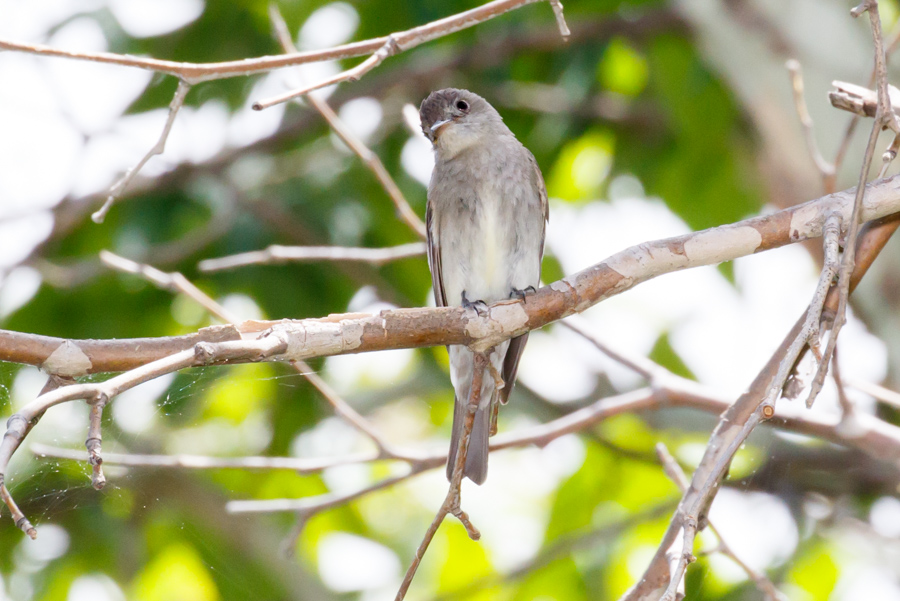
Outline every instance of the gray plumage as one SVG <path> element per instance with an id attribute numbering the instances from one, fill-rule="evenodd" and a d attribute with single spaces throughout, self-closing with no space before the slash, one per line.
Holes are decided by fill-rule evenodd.
<path id="1" fill-rule="evenodd" d="M 514 136 L 495 109 L 483 98 L 466 90 L 446 89 L 431 93 L 421 104 L 420 113 L 423 132 L 433 143 L 436 161 L 428 191 L 426 218 L 429 259 L 437 306 L 463 306 L 482 301 L 488 304 L 524 294 L 527 289 L 538 287 L 548 209 L 547 196 L 543 179 L 534 157 Z M 487 476 L 488 440 L 497 403 L 506 404 L 514 383 L 520 357 L 527 338 L 527 334 L 497 346 L 489 358 L 502 377 L 506 386 L 498 391 L 489 370 L 484 374 L 481 394 L 467 453 L 465 476 L 480 485 Z M 451 379 L 456 395 L 450 453 L 446 476 L 451 477 L 458 441 L 464 430 L 465 408 L 469 399 L 474 369 L 474 354 L 464 346 L 449 346 Z"/>

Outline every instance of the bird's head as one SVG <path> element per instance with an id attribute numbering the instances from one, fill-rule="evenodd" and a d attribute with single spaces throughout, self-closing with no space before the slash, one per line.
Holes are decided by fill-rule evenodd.
<path id="1" fill-rule="evenodd" d="M 420 115 L 422 131 L 438 150 L 454 154 L 486 138 L 490 134 L 496 133 L 498 126 L 507 131 L 499 114 L 486 100 L 474 93 L 460 89 L 448 88 L 433 92 L 420 105 Z"/>

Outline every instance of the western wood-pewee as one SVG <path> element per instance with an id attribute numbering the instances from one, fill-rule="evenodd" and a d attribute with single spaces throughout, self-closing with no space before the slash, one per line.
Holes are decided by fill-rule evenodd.
<path id="1" fill-rule="evenodd" d="M 432 141 L 436 160 L 428 191 L 426 217 L 429 264 L 432 274 L 436 305 L 441 306 L 461 306 L 478 309 L 478 305 L 516 297 L 522 298 L 539 284 L 548 209 L 547 193 L 541 173 L 533 156 L 514 136 L 495 109 L 483 98 L 466 90 L 444 89 L 430 94 L 419 107 L 423 132 Z M 513 387 L 520 357 L 527 339 L 526 334 L 497 346 L 490 355 L 491 364 L 502 376 L 505 386 L 498 390 L 491 373 L 483 374 L 481 394 L 467 453 L 464 475 L 480 485 L 487 475 L 488 438 L 494 428 L 498 403 L 505 404 Z M 451 380 L 456 395 L 451 443 L 447 474 L 449 480 L 455 461 L 458 442 L 464 431 L 464 421 L 474 373 L 474 353 L 464 346 L 449 346 Z"/>

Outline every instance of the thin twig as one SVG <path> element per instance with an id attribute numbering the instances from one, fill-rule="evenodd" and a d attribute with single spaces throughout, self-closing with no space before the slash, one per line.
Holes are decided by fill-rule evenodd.
<path id="1" fill-rule="evenodd" d="M 100 253 L 100 260 L 109 267 L 125 273 L 137 275 L 158 287 L 164 290 L 184 294 L 199 304 L 210 313 L 227 323 L 238 324 L 243 321 L 205 293 L 179 272 L 173 272 L 167 273 L 146 264 L 141 264 L 103 249 Z"/>
<path id="2" fill-rule="evenodd" d="M 255 456 L 226 458 L 183 454 L 170 455 L 112 453 L 105 452 L 103 459 L 105 464 L 132 467 L 174 468 L 183 469 L 289 470 L 302 474 L 317 473 L 333 467 L 371 462 L 380 459 L 376 453 L 358 453 L 335 457 L 309 459 L 293 457 L 277 457 Z M 45 459 L 49 457 L 82 461 L 88 461 L 89 457 L 84 451 L 57 447 L 34 442 L 29 448 L 36 457 Z"/>
<path id="3" fill-rule="evenodd" d="M 709 522 L 708 526 L 718 539 L 716 551 L 732 560 L 747 574 L 769 601 L 787 601 L 787 597 L 779 591 L 772 581 L 763 573 L 755 570 L 743 561 L 730 547 L 713 523 Z M 681 467 L 668 450 L 663 442 L 659 442 L 656 446 L 656 452 L 666 474 L 678 487 L 683 494 L 689 485 L 689 481 Z"/>
<path id="4" fill-rule="evenodd" d="M 92 402 L 90 408 L 90 423 L 88 436 L 85 443 L 85 446 L 88 453 L 88 462 L 92 467 L 92 485 L 95 490 L 100 490 L 106 485 L 106 479 L 102 469 L 103 459 L 101 453 L 102 434 L 101 432 L 102 412 L 107 400 L 102 396 Z"/>
<path id="5" fill-rule="evenodd" d="M 381 37 L 320 50 L 302 52 L 288 56 L 269 56 L 214 63 L 200 63 L 180 62 L 104 52 L 84 52 L 55 48 L 40 44 L 32 44 L 0 39 L 0 50 L 8 50 L 43 56 L 70 59 L 137 68 L 175 76 L 193 85 L 202 82 L 263 73 L 282 68 L 324 61 L 362 56 L 373 52 L 384 43 L 386 37 Z"/>
<path id="6" fill-rule="evenodd" d="M 176 116 L 182 106 L 191 86 L 186 80 L 180 79 L 176 91 L 170 104 L 167 118 L 160 136 L 156 143 L 141 159 L 135 166 L 130 169 L 111 187 L 107 198 L 102 207 L 90 216 L 95 223 L 102 223 L 118 197 L 122 194 L 129 183 L 152 157 L 163 153 Z"/>
<path id="7" fill-rule="evenodd" d="M 381 435 L 378 431 L 374 428 L 357 412 L 306 363 L 298 360 L 290 364 L 309 381 L 326 399 L 332 406 L 337 414 L 351 425 L 370 439 L 375 445 L 378 451 L 378 458 L 387 459 L 398 459 L 412 462 L 411 456 L 399 454 Z"/>
<path id="8" fill-rule="evenodd" d="M 368 58 L 355 67 L 309 85 L 263 100 L 252 103 L 252 109 L 259 111 L 304 96 L 313 91 L 335 84 L 347 81 L 357 81 L 370 71 L 379 65 L 387 58 L 403 51 L 395 39 L 393 35 L 389 35 L 382 46 Z"/>
<path id="9" fill-rule="evenodd" d="M 848 386 L 873 397 L 878 401 L 897 409 L 900 409 L 900 393 L 877 384 L 868 382 L 858 381 L 850 381 L 844 383 Z"/>
<path id="10" fill-rule="evenodd" d="M 458 442 L 455 462 L 448 491 L 444 501 L 426 532 L 404 577 L 394 601 L 403 601 L 421 562 L 434 536 L 445 517 L 449 514 L 456 516 L 464 526 L 472 540 L 479 540 L 480 534 L 460 507 L 461 488 L 471 432 L 474 424 L 475 413 L 480 402 L 484 372 L 489 361 L 486 353 L 475 353 L 474 369 L 464 423 L 464 431 Z"/>
<path id="11" fill-rule="evenodd" d="M 823 228 L 823 237 L 824 257 L 822 270 L 802 327 L 799 333 L 790 345 L 779 365 L 778 370 L 763 401 L 767 418 L 773 416 L 775 403 L 795 365 L 797 359 L 807 344 L 815 352 L 819 345 L 820 327 L 824 304 L 838 268 L 837 258 L 841 225 L 841 215 L 835 212 L 828 215 Z"/>
<path id="12" fill-rule="evenodd" d="M 855 265 L 856 241 L 860 223 L 860 215 L 866 190 L 866 183 L 880 132 L 883 126 L 888 126 L 896 132 L 900 132 L 900 124 L 892 111 L 888 88 L 883 41 L 877 0 L 867 0 L 852 10 L 853 16 L 858 16 L 860 10 L 868 10 L 872 26 L 875 51 L 875 67 L 878 96 L 877 111 L 864 155 L 852 211 L 848 225 L 838 282 L 839 296 L 838 306 L 831 329 L 830 335 L 813 381 L 806 406 L 811 406 L 822 387 L 831 361 L 840 331 L 845 322 L 850 289 L 850 281 Z"/>
<path id="13" fill-rule="evenodd" d="M 834 192 L 835 184 L 835 167 L 824 159 L 816 141 L 813 122 L 808 110 L 804 94 L 804 86 L 801 66 L 798 60 L 792 59 L 787 61 L 786 66 L 790 75 L 795 106 L 798 116 L 804 131 L 808 151 L 814 163 L 822 176 L 826 193 Z"/>
<path id="14" fill-rule="evenodd" d="M 400 217 L 422 238 L 426 237 L 425 225 L 414 211 L 385 167 L 379 157 L 351 132 L 325 100 L 317 96 L 308 96 L 308 101 L 325 119 L 333 130 L 362 161 L 373 173 L 394 203 Z M 283 17 L 277 5 L 273 2 L 269 4 L 269 14 L 277 37 L 284 51 L 290 53 L 298 51 L 295 47 Z"/>
<path id="15" fill-rule="evenodd" d="M 820 350 L 821 334 L 820 330 L 824 307 L 828 294 L 834 284 L 834 279 L 840 267 L 840 248 L 841 218 L 838 213 L 832 213 L 827 217 L 823 230 L 823 264 L 812 305 L 816 307 L 814 312 L 811 307 L 804 328 L 807 333 L 807 344 L 821 366 L 824 361 Z M 810 407 L 815 396 L 811 394 L 807 401 L 807 406 Z M 795 359 L 791 371 L 795 368 L 797 359 Z M 774 402 L 774 397 L 769 401 Z"/>
<path id="16" fill-rule="evenodd" d="M 845 387 L 840 370 L 838 356 L 838 350 L 836 346 L 832 359 L 832 376 L 837 389 L 839 403 L 842 411 L 842 421 L 852 420 L 855 413 L 855 409 L 853 404 L 849 399 L 846 393 Z"/>
<path id="17" fill-rule="evenodd" d="M 848 124 L 840 143 L 833 163 L 836 176 L 839 171 L 850 145 L 853 135 L 862 115 L 858 113 L 852 116 Z M 893 53 L 900 44 L 900 23 L 896 24 L 885 54 L 885 61 Z M 874 66 L 869 79 L 869 86 L 873 86 L 875 82 L 876 74 Z M 835 191 L 826 189 L 826 194 Z M 880 177 L 884 177 L 883 173 Z"/>
<path id="18" fill-rule="evenodd" d="M 727 401 L 698 386 L 686 388 L 661 388 L 659 393 L 647 388 L 601 399 L 590 405 L 549 422 L 491 438 L 490 450 L 495 451 L 532 445 L 545 446 L 554 439 L 583 430 L 613 416 L 623 413 L 657 409 L 667 406 L 686 406 L 713 413 L 719 413 L 728 405 Z M 306 459 L 290 457 L 262 457 L 258 456 L 225 458 L 191 455 L 158 455 L 105 453 L 104 463 L 136 467 L 161 467 L 185 469 L 286 469 L 303 473 L 315 473 L 331 467 L 387 460 L 400 460 L 410 464 L 412 470 L 436 468 L 446 464 L 447 452 L 423 452 L 419 454 L 408 453 L 400 457 L 385 457 L 375 453 L 360 453 L 337 457 Z M 37 457 L 54 457 L 77 460 L 87 459 L 83 451 L 66 449 L 35 443 L 30 448 Z"/>
<path id="19" fill-rule="evenodd" d="M 900 133 L 900 120 L 892 113 L 890 96 L 888 89 L 886 56 L 878 4 L 878 0 L 865 0 L 851 11 L 851 15 L 856 18 L 864 12 L 868 12 L 872 29 L 875 60 L 875 82 L 877 86 L 880 117 L 883 126 L 887 126 L 896 133 Z"/>
<path id="20" fill-rule="evenodd" d="M 292 511 L 296 512 L 296 521 L 290 532 L 281 543 L 281 549 L 283 554 L 288 557 L 293 557 L 297 541 L 302 533 L 305 526 L 312 517 L 321 512 L 331 508 L 340 506 L 372 493 L 390 487 L 411 478 L 428 469 L 423 465 L 413 465 L 408 473 L 377 482 L 357 491 L 341 495 L 326 494 L 299 500 L 299 503 L 293 503 Z M 225 509 L 232 512 L 240 512 L 259 511 L 258 506 L 248 505 L 262 503 L 258 501 L 245 501 L 241 502 L 229 502 Z M 245 503 L 243 507 L 238 503 Z"/>
<path id="21" fill-rule="evenodd" d="M 26 516 L 22 513 L 9 492 L 3 480 L 2 476 L 0 476 L 0 498 L 7 506 L 10 510 L 12 519 L 17 527 L 28 535 L 33 540 L 37 538 L 37 532 Z"/>
<path id="22" fill-rule="evenodd" d="M 900 213 L 869 221 L 863 225 L 857 237 L 855 265 L 850 281 L 850 292 L 852 293 L 865 276 L 900 225 Z M 827 320 L 837 312 L 839 298 L 839 288 L 833 284 L 827 294 L 822 313 L 823 320 Z M 808 346 L 795 362 L 791 375 L 796 374 L 801 360 L 810 347 Z M 827 264 L 837 263 L 830 258 L 830 247 L 826 243 L 825 254 Z M 784 396 L 794 398 L 799 395 L 799 390 L 794 391 L 786 390 Z M 819 350 L 812 349 L 817 362 L 822 362 L 822 354 Z M 798 322 L 794 328 L 798 333 L 802 324 Z"/>
<path id="23" fill-rule="evenodd" d="M 604 343 L 592 333 L 579 314 L 559 322 L 560 325 L 574 332 L 589 342 L 605 355 L 627 368 L 636 373 L 649 382 L 653 383 L 658 378 L 662 371 L 666 371 L 654 362 L 646 358 L 635 355 L 628 355 L 619 350 L 613 349 Z"/>
<path id="24" fill-rule="evenodd" d="M 883 164 L 878 176 L 879 179 L 884 178 L 886 175 L 890 165 L 897 156 L 898 152 L 900 149 L 900 134 L 896 134 L 893 140 L 882 156 Z"/>
<path id="25" fill-rule="evenodd" d="M 563 40 L 567 41 L 571 33 L 571 32 L 566 22 L 563 10 L 563 6 L 560 0 L 549 0 L 555 16 L 560 33 Z"/>
<path id="26" fill-rule="evenodd" d="M 223 257 L 203 260 L 198 265 L 199 271 L 210 272 L 227 270 L 250 265 L 278 264 L 288 262 L 323 261 L 353 261 L 369 263 L 375 265 L 381 265 L 391 261 L 420 256 L 425 253 L 425 244 L 418 242 L 383 248 L 365 248 L 355 247 L 311 246 L 303 247 L 272 245 L 263 250 L 246 252 Z"/>

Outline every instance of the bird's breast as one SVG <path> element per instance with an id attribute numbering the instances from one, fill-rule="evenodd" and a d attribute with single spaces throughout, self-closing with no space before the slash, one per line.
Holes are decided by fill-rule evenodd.
<path id="1" fill-rule="evenodd" d="M 504 229 L 510 224 L 503 224 L 499 218 L 499 199 L 486 198 L 483 204 L 483 215 L 481 221 L 480 239 L 482 243 L 480 251 L 476 256 L 481 255 L 481 260 L 477 262 L 480 269 L 479 276 L 486 282 L 493 282 L 500 277 L 505 281 L 505 274 L 499 273 L 505 263 L 508 248 L 505 242 Z"/>
<path id="2" fill-rule="evenodd" d="M 471 198 L 460 198 L 456 207 L 450 207 L 442 225 L 442 265 L 448 302 L 452 304 L 460 304 L 463 291 L 470 301 L 481 300 L 489 302 L 507 298 L 509 294 L 511 263 L 511 222 L 503 214 L 502 200 L 494 191 L 482 189 Z"/>

